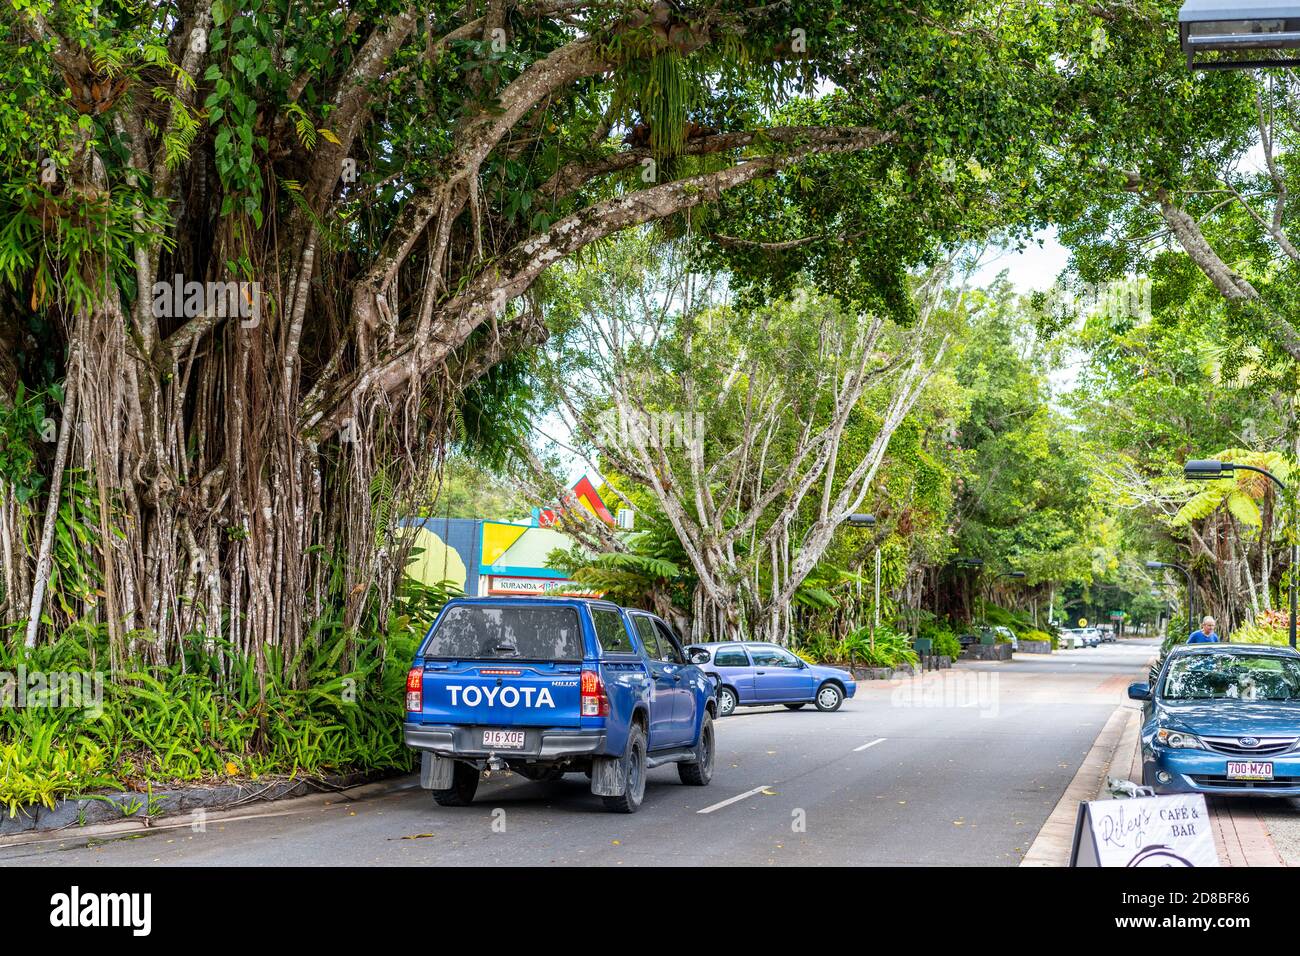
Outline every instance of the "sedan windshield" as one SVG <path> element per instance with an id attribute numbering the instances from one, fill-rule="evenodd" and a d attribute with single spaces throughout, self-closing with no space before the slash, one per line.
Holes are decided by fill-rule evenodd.
<path id="1" fill-rule="evenodd" d="M 1279 701 L 1300 700 L 1300 660 L 1275 656 L 1232 653 L 1205 653 L 1180 656 L 1171 662 L 1165 681 L 1162 696 L 1168 700 L 1238 699 L 1248 701 Z"/>

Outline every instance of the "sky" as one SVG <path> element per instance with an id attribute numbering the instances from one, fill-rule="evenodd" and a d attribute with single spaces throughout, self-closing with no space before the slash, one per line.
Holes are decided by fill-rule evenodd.
<path id="1" fill-rule="evenodd" d="M 974 275 L 974 286 L 985 286 L 991 284 L 1003 270 L 1007 270 L 1009 281 L 1021 292 L 1044 291 L 1051 287 L 1068 263 L 1068 251 L 1058 243 L 1055 230 L 1043 230 L 1021 250 L 1011 248 L 995 251 L 986 256 L 983 265 Z"/>

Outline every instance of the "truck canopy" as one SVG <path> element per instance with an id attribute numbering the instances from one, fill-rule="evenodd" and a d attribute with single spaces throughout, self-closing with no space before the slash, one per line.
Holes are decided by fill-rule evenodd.
<path id="1" fill-rule="evenodd" d="M 581 662 L 585 657 L 582 625 L 576 607 L 561 605 L 497 605 L 464 603 L 451 605 L 445 612 L 422 646 L 421 656 L 427 659 L 458 660 L 503 660 L 520 661 Z"/>

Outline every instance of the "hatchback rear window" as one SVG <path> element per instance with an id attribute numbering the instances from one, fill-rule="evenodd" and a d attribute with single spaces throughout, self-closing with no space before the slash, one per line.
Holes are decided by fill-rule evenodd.
<path id="1" fill-rule="evenodd" d="M 581 628 L 576 609 L 561 607 L 498 607 L 461 605 L 449 609 L 425 644 L 422 656 L 434 658 L 488 660 L 498 659 L 577 662 L 584 658 Z"/>
<path id="2" fill-rule="evenodd" d="M 743 648 L 736 647 L 734 648 L 722 648 L 717 650 L 714 656 L 714 663 L 718 666 L 735 666 L 744 667 L 749 665 L 749 661 Z"/>

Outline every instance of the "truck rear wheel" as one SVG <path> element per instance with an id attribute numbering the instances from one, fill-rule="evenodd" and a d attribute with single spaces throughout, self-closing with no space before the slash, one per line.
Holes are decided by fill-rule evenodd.
<path id="1" fill-rule="evenodd" d="M 633 723 L 629 731 L 626 751 L 622 761 L 622 769 L 624 776 L 624 793 L 617 796 L 602 796 L 606 810 L 623 813 L 635 813 L 640 807 L 644 796 L 646 776 L 646 740 L 645 733 L 640 724 Z"/>
<path id="2" fill-rule="evenodd" d="M 683 784 L 695 786 L 705 786 L 709 784 L 713 772 L 714 756 L 714 732 L 712 715 L 706 711 L 702 720 L 699 737 L 695 750 L 695 760 L 688 762 L 679 762 L 677 766 L 680 780 Z"/>
<path id="3" fill-rule="evenodd" d="M 462 761 L 455 761 L 452 786 L 446 789 L 435 789 L 431 791 L 435 800 L 440 806 L 451 807 L 467 806 L 472 803 L 480 780 L 480 773 L 476 767 Z"/>

